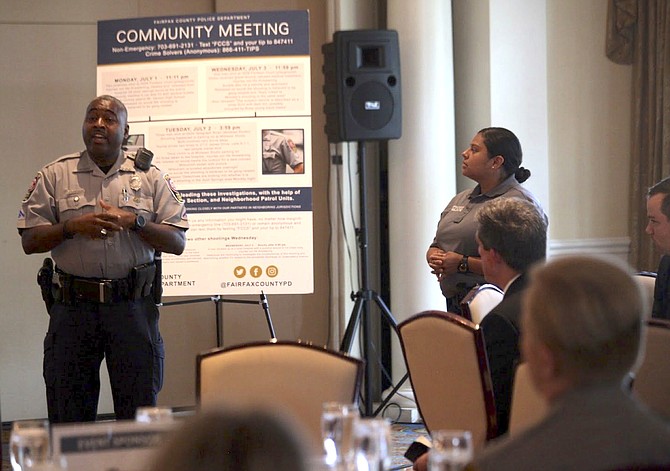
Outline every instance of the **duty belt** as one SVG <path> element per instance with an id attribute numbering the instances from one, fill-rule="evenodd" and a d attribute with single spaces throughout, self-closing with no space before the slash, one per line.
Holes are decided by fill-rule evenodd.
<path id="1" fill-rule="evenodd" d="M 150 294 L 156 266 L 152 263 L 134 267 L 128 277 L 119 279 L 91 278 L 80 277 L 68 274 L 56 269 L 57 278 L 55 299 L 64 303 L 71 304 L 80 301 L 106 304 L 123 301 L 139 299 Z"/>
<path id="2" fill-rule="evenodd" d="M 59 273 L 59 280 L 61 295 L 61 301 L 68 303 L 79 301 L 98 302 L 96 303 L 107 304 L 131 299 L 130 295 L 132 292 L 129 279 L 114 279 L 88 278 L 78 277 L 63 273 Z"/>

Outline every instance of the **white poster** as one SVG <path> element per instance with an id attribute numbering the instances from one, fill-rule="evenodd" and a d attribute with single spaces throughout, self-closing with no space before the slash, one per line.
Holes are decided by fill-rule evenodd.
<path id="1" fill-rule="evenodd" d="M 185 252 L 181 256 L 163 255 L 163 287 L 165 296 L 249 294 L 313 293 L 312 176 L 309 31 L 308 11 L 273 11 L 99 21 L 97 86 L 98 94 L 114 95 L 128 107 L 130 128 L 129 151 L 143 146 L 155 153 L 153 163 L 169 174 L 185 201 L 190 225 Z"/>

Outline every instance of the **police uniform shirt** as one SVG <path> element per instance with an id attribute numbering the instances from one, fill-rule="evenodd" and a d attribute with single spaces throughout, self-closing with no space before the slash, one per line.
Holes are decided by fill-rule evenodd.
<path id="1" fill-rule="evenodd" d="M 286 136 L 280 133 L 270 131 L 263 134 L 263 173 L 270 174 L 277 174 L 286 173 L 286 165 L 288 164 L 291 168 L 295 168 L 299 164 L 304 163 L 302 157 L 292 150 L 288 143 Z"/>
<path id="2" fill-rule="evenodd" d="M 485 194 L 481 194 L 481 189 L 478 184 L 474 189 L 461 192 L 452 199 L 441 214 L 435 237 L 431 246 L 438 247 L 445 251 L 450 251 L 469 256 L 478 257 L 478 248 L 475 237 L 477 226 L 475 215 L 478 209 L 487 202 L 498 197 L 518 197 L 532 202 L 541 207 L 532 194 L 517 181 L 514 175 L 511 175 L 497 186 Z M 457 285 L 463 283 L 469 287 L 485 282 L 483 276 L 472 273 L 456 273 L 442 278 L 441 289 L 446 298 L 454 297 L 459 291 Z"/>
<path id="3" fill-rule="evenodd" d="M 122 152 L 106 176 L 85 152 L 67 155 L 47 165 L 38 173 L 23 201 L 17 225 L 19 229 L 56 224 L 84 214 L 101 211 L 100 200 L 124 210 L 143 215 L 147 221 L 189 229 L 183 200 L 172 184 L 169 176 L 153 165 L 146 171 L 135 168 L 133 157 Z M 128 275 L 132 267 L 153 261 L 154 249 L 132 230 L 112 232 L 104 239 L 94 239 L 78 234 L 72 239 L 67 239 L 50 251 L 57 266 L 65 272 L 76 276 L 118 279 Z"/>

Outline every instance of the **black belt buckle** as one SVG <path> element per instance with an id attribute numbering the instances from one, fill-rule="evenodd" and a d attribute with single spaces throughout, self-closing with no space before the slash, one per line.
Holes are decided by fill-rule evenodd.
<path id="1" fill-rule="evenodd" d="M 99 281 L 78 279 L 74 278 L 72 285 L 72 289 L 76 299 L 98 302 L 98 303 L 105 304 L 112 302 L 113 296 L 113 291 L 112 280 L 97 280 Z"/>
<path id="2" fill-rule="evenodd" d="M 113 289 L 111 280 L 103 280 L 98 282 L 99 288 L 99 302 L 105 304 L 111 303 L 113 299 Z"/>

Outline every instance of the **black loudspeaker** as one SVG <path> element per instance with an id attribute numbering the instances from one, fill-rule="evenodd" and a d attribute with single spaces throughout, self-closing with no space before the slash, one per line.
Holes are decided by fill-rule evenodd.
<path id="1" fill-rule="evenodd" d="M 325 96 L 324 111 L 326 115 L 325 131 L 330 142 L 377 140 L 398 139 L 401 135 L 401 93 L 399 49 L 397 32 L 393 30 L 352 30 L 334 32 L 333 41 L 322 46 L 324 61 L 323 72 L 326 80 L 323 89 Z"/>

